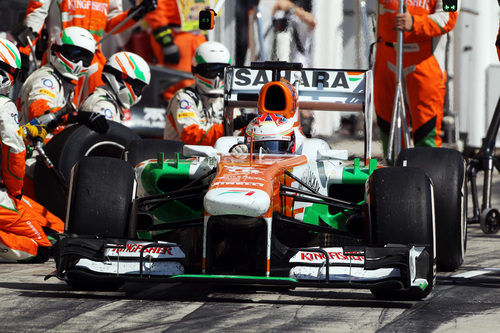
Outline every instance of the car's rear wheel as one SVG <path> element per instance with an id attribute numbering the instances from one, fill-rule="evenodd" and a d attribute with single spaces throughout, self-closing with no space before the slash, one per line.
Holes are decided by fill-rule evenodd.
<path id="1" fill-rule="evenodd" d="M 459 268 L 463 262 L 466 248 L 466 242 L 467 228 L 466 219 L 467 205 L 465 163 L 461 153 L 455 150 L 446 148 L 419 147 L 403 150 L 398 157 L 396 165 L 422 168 L 426 172 L 433 182 L 436 220 L 436 258 L 438 271 L 453 271 Z"/>
<path id="2" fill-rule="evenodd" d="M 131 207 L 136 188 L 134 168 L 128 163 L 122 160 L 108 157 L 84 157 L 75 167 L 72 175 L 67 218 L 66 223 L 66 232 L 81 235 L 89 235 L 112 238 L 126 238 L 129 234 L 129 224 Z"/>
<path id="3" fill-rule="evenodd" d="M 55 166 L 62 174 L 66 182 L 63 186 L 58 180 L 53 170 L 49 169 L 43 162 L 37 161 L 34 173 L 34 180 L 35 192 L 37 201 L 43 205 L 50 211 L 64 220 L 66 209 L 67 198 L 64 187 L 68 185 L 71 170 L 76 163 L 84 156 L 106 156 L 120 158 L 124 148 L 131 140 L 139 139 L 139 136 L 129 128 L 113 121 L 108 121 L 109 127 L 106 133 L 99 133 L 81 124 L 71 126 L 55 136 L 48 142 L 44 148 L 47 155 Z"/>
<path id="4" fill-rule="evenodd" d="M 397 289 L 386 287 L 375 287 L 371 288 L 372 293 L 378 298 L 419 299 L 426 297 L 433 288 L 435 277 L 435 252 L 434 247 L 435 241 L 432 186 L 430 179 L 423 171 L 417 168 L 388 167 L 375 170 L 368 180 L 368 201 L 370 213 L 373 244 L 380 246 L 388 244 L 395 244 L 425 246 L 425 250 L 421 255 L 423 259 L 416 269 L 417 277 L 427 279 L 427 285 L 413 286 L 407 288 Z"/>

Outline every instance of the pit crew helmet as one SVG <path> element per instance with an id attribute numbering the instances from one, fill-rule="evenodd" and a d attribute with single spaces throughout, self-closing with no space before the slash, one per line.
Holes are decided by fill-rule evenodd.
<path id="1" fill-rule="evenodd" d="M 88 70 L 88 68 L 91 64 L 96 48 L 96 42 L 90 32 L 80 27 L 73 26 L 62 30 L 51 47 L 51 50 L 49 60 L 52 66 L 64 77 L 70 80 L 78 80 L 78 77 L 83 76 Z"/>
<path id="2" fill-rule="evenodd" d="M 262 147 L 265 153 L 277 154 L 294 153 L 296 149 L 295 123 L 294 119 L 288 119 L 281 115 L 272 113 L 265 113 L 258 116 L 249 123 L 245 131 L 245 140 L 247 144 L 254 143 L 254 151 L 258 151 Z"/>
<path id="3" fill-rule="evenodd" d="M 2 91 L 9 87 L 13 85 L 17 76 L 20 71 L 21 65 L 21 59 L 20 54 L 17 47 L 11 42 L 3 38 L 0 38 L 0 91 Z"/>
<path id="4" fill-rule="evenodd" d="M 192 60 L 192 71 L 198 91 L 202 94 L 207 95 L 223 95 L 224 81 L 224 70 L 226 66 L 230 65 L 231 59 L 228 49 L 221 43 L 213 41 L 206 41 L 197 48 Z"/>
<path id="5" fill-rule="evenodd" d="M 124 51 L 113 54 L 108 60 L 103 69 L 103 79 L 111 88 L 115 94 L 119 102 L 124 108 L 128 109 L 132 106 L 140 101 L 143 91 L 150 84 L 151 75 L 149 66 L 143 58 L 138 55 L 131 52 Z"/>
<path id="6" fill-rule="evenodd" d="M 293 85 L 287 80 L 281 77 L 280 81 L 272 81 L 266 84 L 260 89 L 258 99 L 258 110 L 260 114 L 269 113 L 279 114 L 288 119 L 294 118 L 298 107 L 298 95 Z"/>

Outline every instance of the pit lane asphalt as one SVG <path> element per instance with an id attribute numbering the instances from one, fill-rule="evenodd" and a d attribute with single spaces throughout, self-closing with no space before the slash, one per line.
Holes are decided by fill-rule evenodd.
<path id="1" fill-rule="evenodd" d="M 54 277 L 44 282 L 44 277 L 56 268 L 53 259 L 44 264 L 21 264 L 0 262 L 0 332 L 127 332 L 143 330 L 150 332 L 267 332 L 271 331 L 318 332 L 496 332 L 500 327 L 500 234 L 484 235 L 478 225 L 469 225 L 467 251 L 464 264 L 458 271 L 451 273 L 438 273 L 436 285 L 431 295 L 422 301 L 383 301 L 375 299 L 368 290 L 299 288 L 291 290 L 210 287 L 192 284 L 149 284 L 129 283 L 116 292 L 74 291 Z M 500 208 L 500 176 L 496 171 L 493 189 L 493 206 Z M 491 269 L 489 273 L 468 278 L 460 277 L 463 273 Z"/>

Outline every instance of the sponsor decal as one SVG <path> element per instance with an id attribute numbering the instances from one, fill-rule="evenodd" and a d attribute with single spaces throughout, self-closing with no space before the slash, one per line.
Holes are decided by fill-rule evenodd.
<path id="1" fill-rule="evenodd" d="M 241 194 L 246 196 L 250 196 L 254 194 L 255 192 L 255 191 L 237 190 L 229 190 L 225 192 L 223 192 L 218 194 L 218 196 L 226 194 Z"/>
<path id="2" fill-rule="evenodd" d="M 113 116 L 114 114 L 112 110 L 108 108 L 107 108 L 102 111 L 107 119 L 111 119 L 115 118 Z"/>
<path id="3" fill-rule="evenodd" d="M 42 89 L 44 88 L 38 90 L 38 93 L 46 95 L 52 98 L 56 98 L 56 95 L 50 91 L 46 89 Z"/>
<path id="4" fill-rule="evenodd" d="M 69 0 L 68 3 L 68 9 L 72 11 L 78 10 L 80 9 L 87 10 L 91 9 L 93 11 L 102 12 L 106 17 L 108 14 L 108 8 L 109 2 L 99 2 L 88 0 Z"/>
<path id="5" fill-rule="evenodd" d="M 264 184 L 262 183 L 247 182 L 231 181 L 217 181 L 212 184 L 212 187 L 221 186 L 235 185 L 238 186 L 249 186 L 264 187 Z"/>
<path id="6" fill-rule="evenodd" d="M 177 119 L 188 118 L 193 118 L 195 117 L 195 113 L 193 112 L 181 112 L 183 113 L 178 113 L 177 115 Z"/>
<path id="7" fill-rule="evenodd" d="M 15 113 L 11 113 L 10 115 L 16 123 L 18 125 L 19 125 L 18 114 L 17 112 L 13 112 Z"/>
<path id="8" fill-rule="evenodd" d="M 52 90 L 54 89 L 54 84 L 52 80 L 47 78 L 43 80 L 42 84 L 48 88 Z"/>
<path id="9" fill-rule="evenodd" d="M 320 189 L 320 185 L 318 180 L 316 176 L 312 171 L 309 165 L 302 176 L 302 181 L 306 184 L 313 189 L 318 192 Z"/>
<path id="10" fill-rule="evenodd" d="M 180 100 L 178 104 L 180 109 L 189 110 L 190 110 L 192 106 L 190 102 L 184 99 L 182 100 Z"/>
<path id="11" fill-rule="evenodd" d="M 361 252 L 354 253 L 350 252 L 349 255 L 344 254 L 342 248 L 332 248 L 330 249 L 323 249 L 327 252 L 330 263 L 345 263 L 364 264 L 364 257 Z M 311 263 L 324 263 L 325 259 L 325 254 L 318 252 L 300 251 L 290 259 L 290 262 Z"/>
<path id="12" fill-rule="evenodd" d="M 122 254 L 129 253 L 140 253 L 144 246 L 148 245 L 150 244 L 133 244 L 127 243 L 125 247 L 123 248 L 115 248 L 111 249 L 111 253 L 118 253 Z M 157 254 L 164 254 L 173 255 L 172 251 L 172 247 L 160 246 L 157 246 L 153 247 L 145 248 L 144 253 Z"/>
<path id="13" fill-rule="evenodd" d="M 343 71 L 333 71 L 314 70 L 310 71 L 301 71 L 301 86 L 306 88 L 310 87 L 319 88 L 338 88 L 349 89 L 348 73 Z M 256 71 L 246 68 L 240 68 L 235 71 L 235 79 L 234 84 L 237 86 L 261 86 L 271 81 L 271 71 L 261 70 Z M 292 80 L 291 75 L 291 71 L 285 71 L 284 78 L 291 82 Z"/>

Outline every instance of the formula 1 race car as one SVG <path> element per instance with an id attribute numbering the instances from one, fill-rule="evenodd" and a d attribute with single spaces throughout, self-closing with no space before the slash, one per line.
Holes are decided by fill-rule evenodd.
<path id="1" fill-rule="evenodd" d="M 127 146 L 122 159 L 106 157 L 84 157 L 72 170 L 65 234 L 58 243 L 56 252 L 57 276 L 75 288 L 114 288 L 127 281 L 172 282 L 196 282 L 297 287 L 301 286 L 369 288 L 375 296 L 383 298 L 418 299 L 426 297 L 435 284 L 436 269 L 455 270 L 463 263 L 466 239 L 466 220 L 465 164 L 460 152 L 442 148 L 414 148 L 401 151 L 395 166 L 381 166 L 371 155 L 372 71 L 351 71 L 319 69 L 303 69 L 297 64 L 264 62 L 247 67 L 229 67 L 226 72 L 226 120 L 231 119 L 234 107 L 259 107 L 260 113 L 285 115 L 299 92 L 298 104 L 302 109 L 354 111 L 363 112 L 366 126 L 365 157 L 348 161 L 348 151 L 331 149 L 323 139 L 302 137 L 299 128 L 293 130 L 297 144 L 293 153 L 270 152 L 241 137 L 227 136 L 218 140 L 215 147 L 184 145 L 178 142 L 150 139 L 136 140 Z M 248 153 L 230 154 L 230 148 L 243 143 L 250 147 Z M 293 86 L 280 81 L 282 73 Z M 232 121 L 227 121 L 229 134 Z"/>

